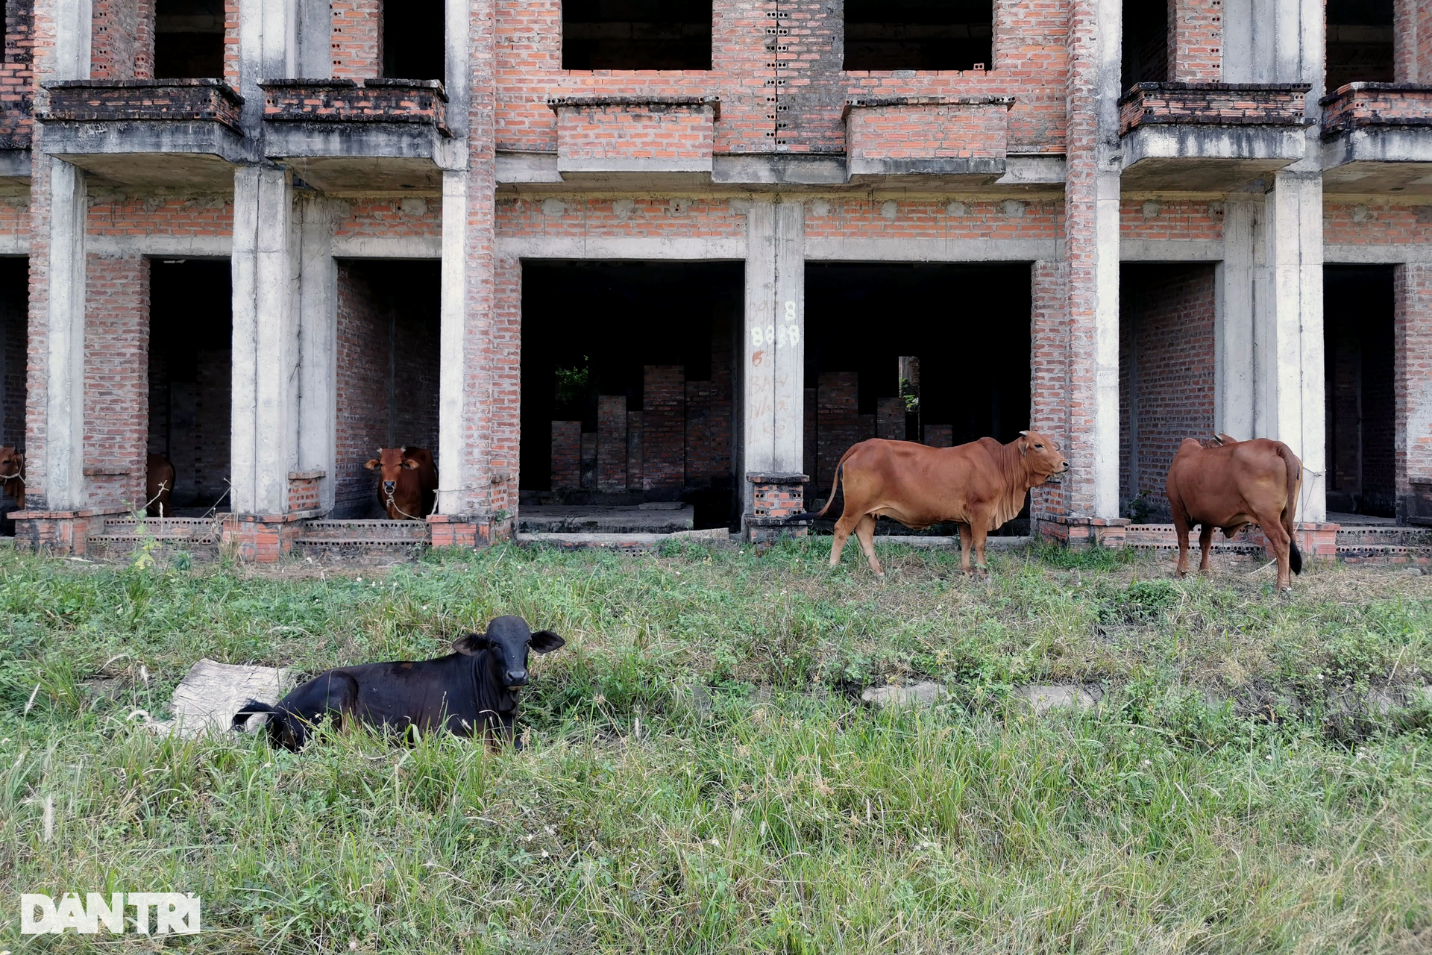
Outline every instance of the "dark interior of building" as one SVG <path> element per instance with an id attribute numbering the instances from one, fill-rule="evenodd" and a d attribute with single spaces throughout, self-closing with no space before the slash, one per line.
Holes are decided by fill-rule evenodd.
<path id="1" fill-rule="evenodd" d="M 1170 519 L 1165 489 L 1168 467 L 1184 438 L 1208 439 L 1215 428 L 1215 357 L 1216 279 L 1213 265 L 1126 264 L 1122 265 L 1120 288 L 1120 470 L 1121 513 L 1137 521 Z"/>
<path id="2" fill-rule="evenodd" d="M 155 77 L 166 79 L 222 77 L 225 34 L 224 0 L 155 0 L 154 65 Z"/>
<path id="3" fill-rule="evenodd" d="M 991 0 L 845 0 L 844 70 L 971 70 L 981 63 L 983 69 L 992 69 L 993 7 Z"/>
<path id="4" fill-rule="evenodd" d="M 427 260 L 341 260 L 338 264 L 337 387 L 337 417 L 335 504 L 332 516 L 345 519 L 385 518 L 377 497 L 378 476 L 364 467 L 380 447 L 426 448 L 437 462 L 440 364 L 440 262 Z"/>
<path id="5" fill-rule="evenodd" d="M 2 257 L 0 261 L 0 445 L 15 448 L 23 453 L 25 442 L 25 421 L 28 327 L 28 260 L 23 257 Z M 0 515 L 6 515 L 15 508 L 14 489 L 9 481 L 0 490 Z M 0 519 L 0 534 L 14 535 L 13 523 L 6 517 Z"/>
<path id="6" fill-rule="evenodd" d="M 153 261 L 150 276 L 149 411 L 148 452 L 166 455 L 176 469 L 169 516 L 194 516 L 217 504 L 226 511 L 231 448 L 232 306 L 230 262 L 224 260 Z"/>
<path id="7" fill-rule="evenodd" d="M 1123 23 L 1122 66 L 1121 84 L 1125 91 L 1137 82 L 1164 82 L 1169 79 L 1168 18 L 1169 14 L 1168 3 L 1157 0 L 1124 0 L 1122 9 Z"/>
<path id="8" fill-rule="evenodd" d="M 814 478 L 806 493 L 809 508 L 828 494 L 838 457 L 854 443 L 873 437 L 918 441 L 935 446 L 952 446 L 990 436 L 1007 443 L 1029 428 L 1031 329 L 1030 271 L 1028 265 L 862 264 L 807 264 L 806 273 L 805 427 L 804 436 L 805 471 Z M 888 521 L 880 521 L 879 532 L 909 533 Z"/>
<path id="9" fill-rule="evenodd" d="M 388 78 L 412 80 L 445 80 L 445 11 L 444 0 L 404 0 L 400 3 L 383 3 L 383 75 Z"/>
<path id="10" fill-rule="evenodd" d="M 743 313 L 743 265 L 739 263 L 523 263 L 521 500 L 524 504 L 619 505 L 682 501 L 694 507 L 696 527 L 730 526 L 738 517 L 733 478 L 733 448 L 738 410 L 732 356 Z"/>
<path id="11" fill-rule="evenodd" d="M 1326 89 L 1331 92 L 1350 82 L 1394 82 L 1394 47 L 1393 26 L 1394 0 L 1326 0 L 1326 70 Z"/>
<path id="12" fill-rule="evenodd" d="M 1328 512 L 1395 517 L 1394 267 L 1329 267 L 1325 269 L 1324 288 L 1327 490 Z"/>
<path id="13" fill-rule="evenodd" d="M 710 70 L 712 55 L 712 0 L 563 0 L 562 68 L 577 70 Z"/>

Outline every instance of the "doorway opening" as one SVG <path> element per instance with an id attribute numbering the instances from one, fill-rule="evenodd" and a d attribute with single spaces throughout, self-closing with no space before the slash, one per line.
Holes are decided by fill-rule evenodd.
<path id="1" fill-rule="evenodd" d="M 1332 513 L 1395 518 L 1395 466 L 1394 267 L 1324 267 L 1324 315 L 1326 414 L 1327 510 Z"/>

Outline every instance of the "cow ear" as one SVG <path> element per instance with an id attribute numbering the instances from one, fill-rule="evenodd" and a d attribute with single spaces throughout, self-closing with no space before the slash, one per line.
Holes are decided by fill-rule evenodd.
<path id="1" fill-rule="evenodd" d="M 533 651 L 539 654 L 544 654 L 552 652 L 565 646 L 565 640 L 557 634 L 547 630 L 535 632 L 532 636 L 530 646 Z"/>
<path id="2" fill-rule="evenodd" d="M 364 467 L 369 470 L 374 470 L 380 467 L 380 462 L 376 459 L 370 459 L 365 463 Z"/>
<path id="3" fill-rule="evenodd" d="M 469 656 L 475 656 L 489 647 L 489 642 L 486 634 L 469 633 L 455 640 L 452 645 L 458 653 Z"/>
<path id="4" fill-rule="evenodd" d="M 418 463 L 413 459 L 409 458 L 403 460 L 402 465 L 403 468 L 411 470 L 418 468 Z"/>

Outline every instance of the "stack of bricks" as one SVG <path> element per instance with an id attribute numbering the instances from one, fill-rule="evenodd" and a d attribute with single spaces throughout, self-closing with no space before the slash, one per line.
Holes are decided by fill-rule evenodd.
<path id="1" fill-rule="evenodd" d="M 854 372 L 823 372 L 818 376 L 817 399 L 817 429 L 818 457 L 816 483 L 821 488 L 833 487 L 836 467 L 840 458 L 858 439 L 859 420 L 858 411 L 858 374 Z"/>
<path id="2" fill-rule="evenodd" d="M 1198 83 L 1138 83 L 1120 99 L 1120 134 L 1124 135 L 1133 129 L 1148 125 L 1188 124 L 1285 126 L 1302 124 L 1304 120 L 1305 97 L 1309 87 L 1305 84 L 1271 84 L 1249 85 L 1202 82 Z"/>
<path id="3" fill-rule="evenodd" d="M 562 489 L 573 489 L 581 487 L 581 421 L 552 421 L 551 426 L 551 486 L 553 490 Z"/>
<path id="4" fill-rule="evenodd" d="M 1324 107 L 1323 138 L 1331 138 L 1354 129 L 1367 126 L 1390 126 L 1425 127 L 1432 126 L 1432 87 L 1373 83 L 1353 83 L 1322 99 L 1320 104 Z"/>
<path id="5" fill-rule="evenodd" d="M 300 472 L 290 472 L 289 477 L 288 510 L 289 514 L 317 512 L 321 507 L 320 493 L 322 480 L 326 473 L 320 469 Z"/>
<path id="6" fill-rule="evenodd" d="M 906 440 L 907 435 L 906 422 L 906 405 L 901 397 L 886 397 L 877 400 L 876 426 L 876 437 L 891 440 Z"/>
<path id="7" fill-rule="evenodd" d="M 806 537 L 809 518 L 790 519 L 805 513 L 803 487 L 809 480 L 809 474 L 786 474 L 749 472 L 746 479 L 753 485 L 753 512 L 744 520 L 746 539 L 754 543 L 768 542 L 783 534 L 799 537 Z"/>
<path id="8" fill-rule="evenodd" d="M 627 402 L 625 396 L 599 396 L 598 401 L 598 422 L 596 480 L 597 490 L 604 492 L 621 492 L 627 489 L 628 442 L 627 433 Z"/>
<path id="9" fill-rule="evenodd" d="M 643 395 L 642 450 L 643 490 L 679 489 L 683 486 L 685 475 L 685 388 L 684 367 L 679 365 L 646 365 L 644 369 Z"/>

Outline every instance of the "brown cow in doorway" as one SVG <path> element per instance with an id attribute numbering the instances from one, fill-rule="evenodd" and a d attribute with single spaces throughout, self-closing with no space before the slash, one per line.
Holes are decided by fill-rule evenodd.
<path id="1" fill-rule="evenodd" d="M 1209 571 L 1213 530 L 1220 527 L 1229 538 L 1249 523 L 1259 524 L 1278 563 L 1277 584 L 1281 590 L 1291 590 L 1291 573 L 1301 573 L 1302 557 L 1295 539 L 1295 517 L 1302 476 L 1301 462 L 1286 444 L 1268 439 L 1237 440 L 1220 433 L 1215 446 L 1205 448 L 1197 439 L 1184 439 L 1171 465 L 1165 485 L 1179 542 L 1178 576 L 1187 574 L 1190 527 L 1201 524 L 1200 539 L 1201 555 L 1200 572 Z"/>
<path id="2" fill-rule="evenodd" d="M 1026 431 L 1007 445 L 988 437 L 952 448 L 936 448 L 905 441 L 870 439 L 854 445 L 839 460 L 831 496 L 817 516 L 825 516 L 842 484 L 845 498 L 842 515 L 836 524 L 830 562 L 835 567 L 851 531 L 856 534 L 873 572 L 884 575 L 874 551 L 873 538 L 877 516 L 886 516 L 917 530 L 942 522 L 955 522 L 959 525 L 963 571 L 971 572 L 970 552 L 973 545 L 978 567 L 985 570 L 985 537 L 1021 512 L 1030 489 L 1069 469 L 1055 442 L 1040 434 Z"/>
<path id="3" fill-rule="evenodd" d="M 380 470 L 381 476 L 377 498 L 390 520 L 425 520 L 434 510 L 438 479 L 431 453 L 424 448 L 404 447 L 387 449 L 379 448 L 377 458 L 369 460 L 364 466 L 370 470 Z"/>
<path id="4" fill-rule="evenodd" d="M 146 512 L 148 516 L 168 517 L 172 515 L 170 507 L 171 496 L 174 485 L 175 470 L 168 458 L 161 454 L 149 453 L 147 457 L 146 488 Z"/>
<path id="5" fill-rule="evenodd" d="M 24 456 L 13 447 L 0 447 L 0 497 L 11 496 L 15 499 L 18 510 L 25 510 Z"/>

